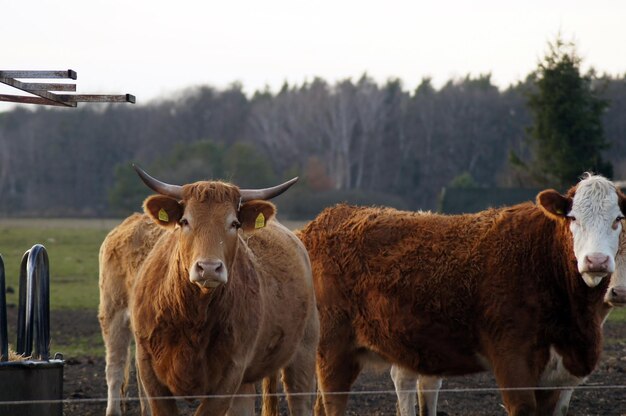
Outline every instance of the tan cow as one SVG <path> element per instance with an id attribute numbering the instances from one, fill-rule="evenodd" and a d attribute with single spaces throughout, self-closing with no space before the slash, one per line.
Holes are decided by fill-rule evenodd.
<path id="1" fill-rule="evenodd" d="M 371 359 L 383 360 L 426 376 L 441 377 L 492 370 L 500 388 L 505 406 L 510 416 L 552 414 L 559 398 L 558 392 L 534 390 L 538 387 L 574 386 L 581 382 L 597 366 L 602 344 L 602 316 L 596 312 L 600 309 L 613 271 L 626 200 L 611 182 L 599 176 L 589 175 L 564 196 L 553 190 L 542 191 L 537 198 L 537 204 L 528 203 L 472 214 L 451 216 L 339 205 L 325 210 L 299 233 L 311 257 L 321 329 L 317 366 L 319 390 L 317 413 L 335 416 L 344 414 L 348 396 L 338 393 L 348 391 L 365 363 Z"/>
<path id="2" fill-rule="evenodd" d="M 145 183 L 160 194 L 148 198 L 144 204 L 145 214 L 131 216 L 107 236 L 100 250 L 100 277 L 101 299 L 99 315 L 107 352 L 108 414 L 121 414 L 120 398 L 127 372 L 132 327 L 137 347 L 138 372 L 153 415 L 177 414 L 175 400 L 156 400 L 164 396 L 217 396 L 202 400 L 196 415 L 249 414 L 253 411 L 253 397 L 233 402 L 233 394 L 252 392 L 254 382 L 281 371 L 292 414 L 312 414 L 311 396 L 290 393 L 314 393 L 315 352 L 319 331 L 308 256 L 300 241 L 275 219 L 275 205 L 265 201 L 285 191 L 296 180 L 265 190 L 241 190 L 235 186 L 220 182 L 202 182 L 181 186 L 164 184 L 136 168 Z"/>

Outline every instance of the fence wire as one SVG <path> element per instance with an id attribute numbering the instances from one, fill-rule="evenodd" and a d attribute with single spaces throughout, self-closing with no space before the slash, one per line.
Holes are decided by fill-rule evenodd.
<path id="1" fill-rule="evenodd" d="M 626 390 L 626 385 L 584 385 L 579 386 L 537 387 L 525 387 L 503 388 L 494 387 L 464 388 L 457 388 L 425 389 L 421 391 L 428 393 L 433 392 L 458 394 L 459 393 L 498 393 L 504 391 L 515 391 L 540 390 L 544 391 L 553 390 L 568 390 L 573 389 L 577 391 L 590 390 Z M 108 398 L 84 398 L 80 399 L 38 400 L 14 401 L 2 401 L 0 404 L 5 405 L 46 404 L 87 404 L 106 403 Z M 194 400 L 235 398 L 259 398 L 263 397 L 263 393 L 250 393 L 248 394 L 197 395 L 177 396 L 164 396 L 150 397 L 154 400 Z M 325 392 L 324 395 L 347 395 L 354 396 L 377 395 L 395 395 L 399 392 L 402 393 L 417 394 L 416 390 L 412 389 L 410 390 L 359 390 L 336 392 Z M 285 398 L 288 396 L 294 397 L 303 396 L 317 396 L 320 392 L 308 392 L 290 393 L 280 392 L 264 395 L 267 397 L 274 397 Z M 120 397 L 120 402 L 137 402 L 142 399 L 138 396 Z"/>

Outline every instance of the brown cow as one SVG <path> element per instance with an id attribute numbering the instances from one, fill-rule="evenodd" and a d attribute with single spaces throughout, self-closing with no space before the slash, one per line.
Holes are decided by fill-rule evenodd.
<path id="1" fill-rule="evenodd" d="M 409 370 L 393 365 L 390 372 L 395 387 L 398 400 L 398 416 L 415 416 L 416 400 L 416 388 L 419 401 L 420 416 L 437 416 L 437 410 L 438 392 L 442 385 L 442 379 L 436 376 L 421 376 Z M 605 294 L 604 301 L 597 312 L 604 323 L 613 308 L 626 306 L 626 231 L 622 228 L 619 240 L 619 247 L 615 259 L 615 270 L 610 279 L 610 284 Z M 573 389 L 565 389 L 560 391 L 559 399 L 554 411 L 553 416 L 565 416 L 568 411 Z"/>
<path id="2" fill-rule="evenodd" d="M 233 402 L 233 394 L 250 392 L 255 381 L 274 374 L 281 368 L 291 414 L 312 414 L 311 396 L 288 394 L 314 391 L 315 350 L 319 333 L 309 260 L 305 249 L 298 239 L 274 218 L 275 206 L 264 201 L 285 191 L 296 180 L 265 190 L 240 190 L 235 186 L 219 182 L 202 182 L 181 186 L 164 184 L 137 169 L 145 183 L 160 194 L 150 197 L 144 203 L 145 215 L 133 215 L 108 235 L 101 249 L 101 294 L 100 317 L 107 350 L 107 381 L 110 387 L 107 414 L 120 414 L 119 400 L 130 343 L 129 320 L 136 340 L 138 372 L 153 415 L 177 413 L 175 400 L 157 400 L 163 396 L 214 396 L 202 400 L 196 414 L 207 415 L 240 414 L 253 412 L 253 397 Z"/>
<path id="3" fill-rule="evenodd" d="M 600 308 L 612 273 L 626 200 L 606 178 L 589 175 L 564 196 L 553 190 L 542 191 L 537 198 L 537 205 L 529 203 L 472 214 L 452 216 L 340 205 L 325 210 L 299 233 L 311 257 L 321 329 L 317 366 L 320 393 L 316 407 L 317 414 L 340 415 L 345 411 L 348 394 L 328 394 L 348 391 L 365 363 L 375 358 L 429 376 L 460 375 L 492 369 L 500 388 L 507 411 L 512 415 L 550 414 L 556 406 L 558 392 L 535 391 L 534 387 L 576 385 L 595 368 L 599 358 L 602 341 Z"/>

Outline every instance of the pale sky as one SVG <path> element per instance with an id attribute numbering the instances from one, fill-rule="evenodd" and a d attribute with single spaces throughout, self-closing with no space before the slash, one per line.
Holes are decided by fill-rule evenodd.
<path id="1" fill-rule="evenodd" d="M 405 89 L 412 90 L 428 75 L 438 87 L 450 79 L 490 72 L 494 83 L 502 88 L 522 79 L 533 70 L 547 49 L 547 45 L 560 31 L 566 40 L 575 40 L 585 71 L 590 65 L 600 72 L 615 75 L 626 73 L 626 1 L 531 0 L 519 1 L 488 0 L 458 1 L 445 0 L 413 1 L 321 0 L 317 1 L 275 0 L 246 1 L 78 0 L 49 1 L 43 0 L 4 0 L 0 12 L 0 70 L 74 70 L 78 72 L 77 93 L 135 94 L 139 104 L 170 95 L 190 86 L 205 84 L 223 88 L 236 81 L 241 82 L 248 94 L 267 85 L 275 92 L 284 81 L 299 84 L 319 76 L 331 82 L 347 78 L 357 79 L 365 72 L 380 83 L 395 77 L 403 81 Z M 1 84 L 0 93 L 13 94 L 19 92 Z M 0 103 L 0 111 L 10 108 L 7 104 Z"/>

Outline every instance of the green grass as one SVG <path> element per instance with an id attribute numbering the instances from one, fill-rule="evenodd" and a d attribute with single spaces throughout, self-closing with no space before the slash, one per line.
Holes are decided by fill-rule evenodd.
<path id="1" fill-rule="evenodd" d="M 55 333 L 51 334 L 51 341 L 50 352 L 53 357 L 56 352 L 59 352 L 63 354 L 65 358 L 74 357 L 90 356 L 93 357 L 104 357 L 105 353 L 104 344 L 100 332 L 90 335 L 73 337 L 69 339 L 63 338 L 63 341 L 57 341 L 60 337 L 55 337 Z"/>
<path id="2" fill-rule="evenodd" d="M 0 224 L 0 250 L 5 266 L 7 285 L 14 289 L 14 293 L 7 293 L 7 303 L 18 304 L 18 287 L 19 269 L 24 252 L 37 243 L 44 245 L 48 253 L 50 264 L 50 309 L 96 309 L 98 304 L 98 253 L 100 245 L 111 227 L 120 222 L 104 222 L 100 220 L 87 221 L 81 220 L 35 220 L 31 222 L 27 220 L 14 221 L 2 220 Z"/>
<path id="3" fill-rule="evenodd" d="M 614 322 L 626 322 L 626 307 L 623 307 L 619 308 L 614 308 L 610 315 L 609 316 L 608 320 Z"/>

